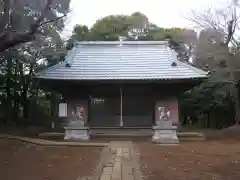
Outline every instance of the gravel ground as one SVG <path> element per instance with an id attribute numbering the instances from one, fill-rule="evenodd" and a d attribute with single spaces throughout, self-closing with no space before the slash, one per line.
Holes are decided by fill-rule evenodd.
<path id="1" fill-rule="evenodd" d="M 101 148 L 85 147 L 46 147 L 25 143 L 15 140 L 10 140 L 0 139 L 0 175 L 0 179 L 7 180 L 15 180 L 19 179 L 24 180 L 83 180 L 89 180 L 95 167 L 98 162 L 99 157 L 101 152 Z"/>
<path id="2" fill-rule="evenodd" d="M 149 143 L 138 143 L 137 146 L 141 156 L 141 170 L 146 180 L 214 180 L 240 180 L 240 141 L 222 140 L 218 141 L 191 142 L 185 143 L 181 143 L 180 145 L 176 146 L 167 147 L 156 145 Z"/>

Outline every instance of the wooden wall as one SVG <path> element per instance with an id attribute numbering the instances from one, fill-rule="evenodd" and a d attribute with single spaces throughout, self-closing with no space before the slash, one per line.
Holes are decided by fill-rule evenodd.
<path id="1" fill-rule="evenodd" d="M 171 119 L 175 125 L 179 123 L 178 101 L 177 99 L 180 94 L 200 83 L 199 80 L 190 79 L 188 80 L 157 80 L 153 81 L 145 80 L 141 80 L 137 81 L 133 80 L 123 80 L 101 81 L 97 80 L 85 81 L 72 80 L 72 81 L 65 80 L 45 81 L 44 85 L 62 94 L 65 98 L 65 100 L 68 104 L 68 118 L 61 118 L 64 125 L 65 124 L 76 119 L 76 107 L 80 106 L 84 108 L 84 119 L 85 123 L 91 125 L 92 114 L 91 109 L 90 97 L 107 99 L 106 100 L 110 102 L 104 107 L 107 113 L 108 108 L 111 112 L 108 117 L 99 117 L 100 121 L 99 124 L 105 124 L 119 125 L 118 121 L 120 117 L 120 88 L 122 89 L 123 99 L 123 112 L 125 124 L 132 125 L 139 120 L 139 125 L 148 126 L 154 125 L 155 121 L 158 117 L 156 110 L 156 106 L 165 107 L 171 111 Z M 131 111 L 127 110 L 134 106 Z M 134 111 L 139 114 L 133 115 Z"/>
<path id="2" fill-rule="evenodd" d="M 123 97 L 123 120 L 124 126 L 130 126 L 128 127 L 137 126 L 152 126 L 156 123 L 154 122 L 159 119 L 159 114 L 158 107 L 163 107 L 167 110 L 170 110 L 171 114 L 171 120 L 174 125 L 178 125 L 179 121 L 179 114 L 178 101 L 177 97 L 171 96 L 167 97 L 145 96 L 147 97 L 141 96 L 130 96 L 132 97 L 126 96 L 128 97 Z M 104 98 L 103 105 L 99 104 L 99 108 L 94 110 L 98 105 L 91 104 L 91 100 L 77 100 L 71 99 L 67 100 L 68 113 L 68 117 L 64 119 L 64 124 L 66 124 L 77 119 L 77 108 L 83 108 L 83 119 L 86 125 L 93 126 L 99 126 L 120 127 L 120 97 L 116 97 L 114 98 Z"/>

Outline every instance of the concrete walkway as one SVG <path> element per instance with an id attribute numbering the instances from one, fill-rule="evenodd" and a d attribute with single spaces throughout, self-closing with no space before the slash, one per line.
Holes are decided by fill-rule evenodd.
<path id="1" fill-rule="evenodd" d="M 101 164 L 99 168 L 99 175 L 94 178 L 94 179 L 99 180 L 139 180 L 141 179 L 139 162 L 139 157 L 135 150 L 135 149 L 132 142 L 111 142 L 102 155 L 101 160 Z"/>

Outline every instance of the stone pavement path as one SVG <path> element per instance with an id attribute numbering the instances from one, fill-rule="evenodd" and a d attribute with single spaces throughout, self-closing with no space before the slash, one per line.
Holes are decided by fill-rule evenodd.
<path id="1" fill-rule="evenodd" d="M 105 151 L 105 154 L 102 160 L 102 164 L 100 168 L 99 174 L 101 174 L 95 179 L 98 180 L 140 180 L 141 177 L 140 174 L 139 157 L 137 152 L 136 152 L 132 142 L 111 142 Z"/>

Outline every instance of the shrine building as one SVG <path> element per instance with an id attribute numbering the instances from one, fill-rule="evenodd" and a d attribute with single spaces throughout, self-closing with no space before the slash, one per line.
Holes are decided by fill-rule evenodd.
<path id="1" fill-rule="evenodd" d="M 103 127 L 114 128 L 135 127 L 139 128 L 144 127 L 152 127 L 159 121 L 165 118 L 170 120 L 174 125 L 178 125 L 179 121 L 179 105 L 178 101 L 179 95 L 195 86 L 208 77 L 207 72 L 201 70 L 185 62 L 178 58 L 176 51 L 169 46 L 168 42 L 162 41 L 89 41 L 83 42 L 76 42 L 72 50 L 68 51 L 65 60 L 37 74 L 37 78 L 46 86 L 62 94 L 65 102 L 59 106 L 59 115 L 62 123 L 66 125 L 73 121 L 83 120 L 84 126 L 90 128 Z"/>

